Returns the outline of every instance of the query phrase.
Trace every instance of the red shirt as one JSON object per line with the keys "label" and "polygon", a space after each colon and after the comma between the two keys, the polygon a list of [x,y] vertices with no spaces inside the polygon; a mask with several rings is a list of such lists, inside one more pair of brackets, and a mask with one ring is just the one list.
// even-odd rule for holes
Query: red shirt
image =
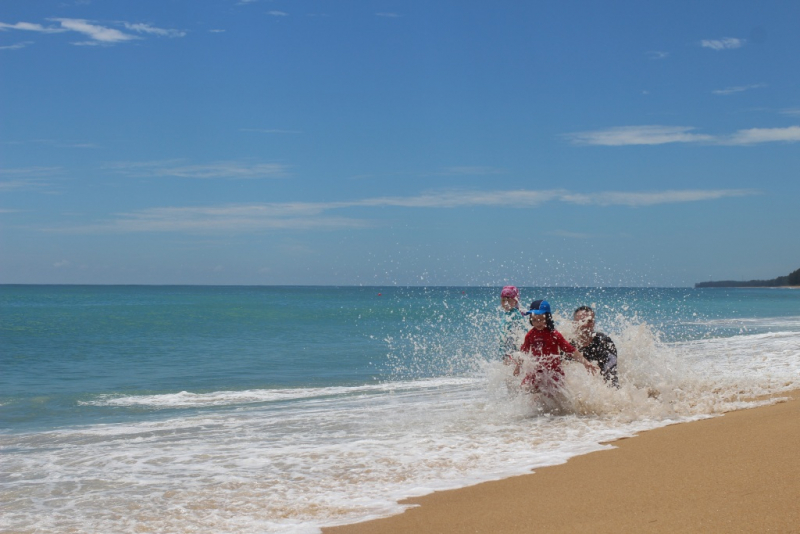
{"label": "red shirt", "polygon": [[546,329],[540,330],[532,329],[526,335],[520,351],[530,353],[533,358],[538,361],[543,367],[553,371],[561,372],[559,352],[573,353],[577,350],[557,331],[550,331]]}

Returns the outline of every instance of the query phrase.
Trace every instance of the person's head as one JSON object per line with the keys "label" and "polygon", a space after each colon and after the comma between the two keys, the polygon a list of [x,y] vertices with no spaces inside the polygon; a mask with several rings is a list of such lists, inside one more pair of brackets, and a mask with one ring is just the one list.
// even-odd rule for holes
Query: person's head
{"label": "person's head", "polygon": [[550,331],[556,330],[552,317],[551,309],[549,303],[545,300],[538,300],[531,303],[530,309],[525,314],[529,316],[529,320],[532,327],[537,330],[541,330],[546,329]]}
{"label": "person's head", "polygon": [[504,286],[501,292],[501,305],[505,311],[509,311],[519,307],[519,290],[514,286]]}
{"label": "person's head", "polygon": [[590,306],[580,306],[575,311],[573,315],[573,319],[576,324],[579,331],[583,333],[591,334],[594,330],[595,326],[595,312]]}

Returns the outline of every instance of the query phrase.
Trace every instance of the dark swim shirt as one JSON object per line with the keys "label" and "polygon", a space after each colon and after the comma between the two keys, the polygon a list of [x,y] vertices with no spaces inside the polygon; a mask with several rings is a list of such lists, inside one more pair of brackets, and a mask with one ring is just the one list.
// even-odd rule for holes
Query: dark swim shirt
{"label": "dark swim shirt", "polygon": [[590,343],[584,347],[580,347],[580,352],[587,360],[597,363],[605,380],[611,382],[614,386],[618,386],[617,367],[617,350],[615,345],[609,336],[600,332],[594,332]]}

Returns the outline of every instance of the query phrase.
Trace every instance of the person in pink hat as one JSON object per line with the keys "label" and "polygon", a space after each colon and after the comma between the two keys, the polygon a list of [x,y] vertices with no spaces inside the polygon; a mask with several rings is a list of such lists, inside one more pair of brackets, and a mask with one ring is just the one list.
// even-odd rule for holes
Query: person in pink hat
{"label": "person in pink hat", "polygon": [[512,354],[519,350],[520,341],[524,336],[527,331],[524,318],[519,309],[519,298],[520,294],[518,288],[514,286],[504,286],[501,292],[501,325],[499,353],[504,363],[509,364],[514,362]]}

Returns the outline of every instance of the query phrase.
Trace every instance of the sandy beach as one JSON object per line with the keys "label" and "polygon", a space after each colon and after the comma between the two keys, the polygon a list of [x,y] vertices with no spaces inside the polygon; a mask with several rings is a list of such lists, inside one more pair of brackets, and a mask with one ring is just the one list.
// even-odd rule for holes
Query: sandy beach
{"label": "sandy beach", "polygon": [[397,516],[324,530],[325,534],[490,533],[522,533],[537,532],[588,533],[609,532],[800,533],[800,390],[786,394],[787,402],[728,413],[720,417],[665,427],[613,442],[614,448],[572,458],[566,464],[537,469],[534,473],[412,499],[406,503],[418,505]]}

